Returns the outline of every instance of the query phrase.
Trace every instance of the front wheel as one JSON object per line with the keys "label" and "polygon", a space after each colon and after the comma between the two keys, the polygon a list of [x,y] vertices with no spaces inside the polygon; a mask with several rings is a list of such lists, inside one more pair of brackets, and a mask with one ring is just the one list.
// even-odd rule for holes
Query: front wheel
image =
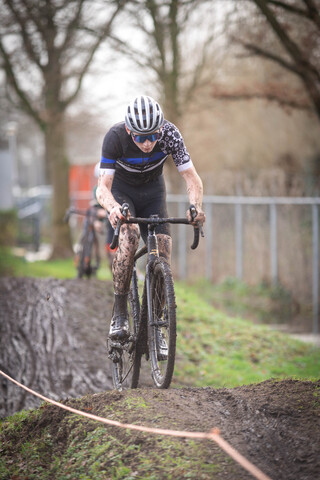
{"label": "front wheel", "polygon": [[114,388],[120,391],[124,388],[137,388],[139,377],[141,357],[136,349],[137,339],[139,324],[139,319],[140,307],[139,303],[137,278],[135,268],[132,277],[132,281],[128,298],[128,308],[130,335],[129,339],[122,341],[116,341],[108,340],[109,357],[112,361],[112,375]]}
{"label": "front wheel", "polygon": [[149,352],[153,379],[157,388],[169,388],[172,379],[174,368],[176,345],[176,307],[173,281],[170,266],[161,258],[155,260],[152,270],[150,288],[149,316],[148,327]]}

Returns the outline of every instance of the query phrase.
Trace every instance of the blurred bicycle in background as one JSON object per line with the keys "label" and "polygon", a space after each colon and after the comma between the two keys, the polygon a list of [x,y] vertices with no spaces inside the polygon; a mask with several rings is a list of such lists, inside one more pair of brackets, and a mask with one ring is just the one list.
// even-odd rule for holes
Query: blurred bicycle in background
{"label": "blurred bicycle in background", "polygon": [[96,275],[96,273],[100,266],[101,260],[99,241],[97,234],[102,232],[102,222],[105,222],[107,218],[106,212],[100,206],[95,204],[96,205],[91,206],[86,210],[81,210],[70,207],[67,211],[65,217],[65,221],[68,222],[71,215],[78,215],[85,216],[81,237],[75,249],[76,250],[74,259],[77,272],[77,278],[81,278],[85,277],[89,278]]}

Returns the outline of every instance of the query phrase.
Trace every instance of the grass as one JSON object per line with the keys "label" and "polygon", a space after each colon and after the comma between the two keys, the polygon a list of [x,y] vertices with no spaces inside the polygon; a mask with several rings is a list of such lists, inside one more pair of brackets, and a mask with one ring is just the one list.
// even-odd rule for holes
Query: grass
{"label": "grass", "polygon": [[176,281],[176,293],[178,308],[178,326],[177,349],[178,355],[175,372],[176,383],[188,384],[191,378],[196,386],[232,387],[239,385],[258,382],[271,378],[278,378],[295,377],[301,379],[316,379],[320,370],[320,360],[319,349],[311,345],[293,339],[289,336],[273,330],[268,325],[259,325],[239,317],[231,317],[211,306],[206,297],[202,298],[193,287]]}
{"label": "grass", "polygon": [[250,318],[259,323],[278,324],[289,322],[293,314],[294,304],[291,293],[279,284],[275,285],[269,284],[262,282],[256,285],[249,285],[235,278],[227,278],[224,282],[214,285],[204,279],[195,282],[192,286],[194,290],[215,307],[224,311],[230,315],[239,317]]}
{"label": "grass", "polygon": [[[76,278],[76,274],[77,274],[73,258],[50,261],[41,261],[29,262],[24,257],[13,255],[12,251],[8,248],[0,247],[0,276],[8,275],[9,276],[43,277],[51,277],[63,279],[67,279]],[[106,260],[103,260],[97,274],[97,278],[102,280],[111,279],[111,273]]]}

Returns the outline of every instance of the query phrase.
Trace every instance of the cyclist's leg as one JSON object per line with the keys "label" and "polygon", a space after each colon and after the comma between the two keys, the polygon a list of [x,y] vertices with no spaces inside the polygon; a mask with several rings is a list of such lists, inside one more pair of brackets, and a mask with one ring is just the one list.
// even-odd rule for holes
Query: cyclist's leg
{"label": "cyclist's leg", "polygon": [[161,233],[157,233],[157,237],[159,250],[159,255],[164,258],[167,262],[167,263],[171,264],[172,241],[172,239],[169,235]]}
{"label": "cyclist's leg", "polygon": [[[119,236],[119,245],[115,255],[112,267],[114,290],[114,306],[113,317],[111,322],[109,336],[113,339],[120,339],[127,338],[129,334],[128,309],[128,295],[134,260],[134,256],[139,244],[139,228],[133,224],[124,224],[121,228]],[[112,192],[114,197],[119,204],[128,203],[130,213],[134,215],[135,211],[134,204],[131,198],[126,191],[127,185],[120,181],[118,181],[113,184]]]}
{"label": "cyclist's leg", "polygon": [[113,264],[113,276],[115,293],[120,295],[128,293],[129,289],[134,261],[134,256],[138,247],[139,241],[139,228],[133,224],[124,224],[121,228],[119,236],[119,244]]}

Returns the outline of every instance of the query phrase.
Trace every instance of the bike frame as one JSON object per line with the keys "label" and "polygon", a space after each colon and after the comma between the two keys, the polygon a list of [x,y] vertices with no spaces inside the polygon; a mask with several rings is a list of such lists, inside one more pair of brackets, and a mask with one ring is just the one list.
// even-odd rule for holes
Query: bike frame
{"label": "bike frame", "polygon": [[[129,338],[123,341],[109,340],[109,357],[113,362],[113,379],[115,387],[122,389],[122,385],[133,367],[133,388],[137,387],[139,375],[141,357],[145,353],[147,361],[150,355],[152,374],[155,385],[159,388],[169,388],[173,372],[176,346],[175,342],[176,332],[176,306],[174,302],[174,288],[172,275],[169,264],[164,259],[162,260],[159,251],[157,235],[155,230],[158,225],[167,223],[176,224],[192,224],[187,218],[161,218],[156,215],[146,218],[138,218],[132,217],[128,218],[129,205],[125,204],[122,207],[122,218],[118,221],[110,248],[115,249],[118,244],[120,229],[123,223],[146,224],[148,232],[146,244],[135,253],[131,282],[131,286],[129,299],[133,324],[133,329]],[[154,304],[155,299],[154,294],[154,276],[160,273],[160,278],[167,278],[166,284],[170,290],[165,289],[166,293],[165,301],[170,310],[170,317],[174,323],[163,319],[161,323],[155,319]],[[167,363],[163,371],[158,362],[166,359],[158,359],[154,328],[169,326],[170,332],[168,339],[170,346]],[[139,296],[138,282],[136,264],[137,260],[147,254],[145,273],[145,278],[141,302]],[[191,249],[196,248],[199,242],[200,231],[203,236],[200,225],[194,225],[194,239]],[[135,352],[137,363],[134,359],[130,367],[130,359],[126,355]],[[192,218],[196,218],[196,209],[191,205],[190,210]]]}

